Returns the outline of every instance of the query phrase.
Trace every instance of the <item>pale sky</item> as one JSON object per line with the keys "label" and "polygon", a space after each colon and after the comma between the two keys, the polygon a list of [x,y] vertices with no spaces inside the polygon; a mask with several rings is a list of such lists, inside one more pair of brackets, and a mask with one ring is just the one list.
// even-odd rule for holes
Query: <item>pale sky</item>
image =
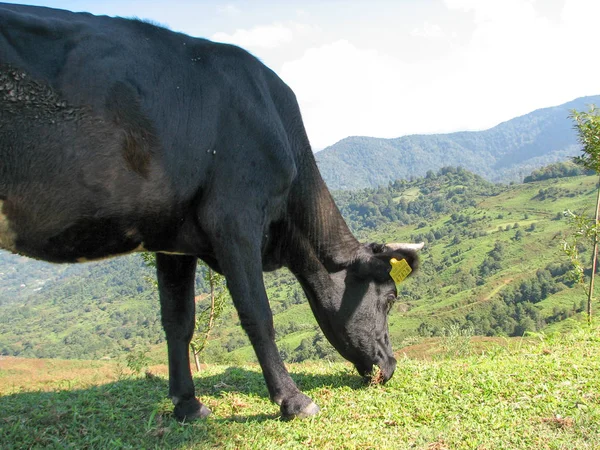
{"label": "pale sky", "polygon": [[19,2],[92,13],[149,19],[190,35],[236,44],[250,51],[276,72],[296,92],[313,149],[320,150],[348,136],[362,135],[389,138],[418,133],[431,133],[484,129],[539,108],[557,105],[583,96],[600,94],[600,59],[598,55],[598,18],[600,14],[599,0],[283,0],[195,1],[189,0],[151,1],[131,0],[31,0]]}

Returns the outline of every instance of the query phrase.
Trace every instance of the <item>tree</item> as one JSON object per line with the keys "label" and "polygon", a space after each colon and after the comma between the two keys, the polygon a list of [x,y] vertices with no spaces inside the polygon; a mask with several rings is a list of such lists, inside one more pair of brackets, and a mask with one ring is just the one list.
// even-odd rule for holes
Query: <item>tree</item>
{"label": "tree", "polygon": [[[194,336],[190,344],[193,353],[197,371],[200,371],[199,354],[207,347],[211,332],[215,325],[216,321],[221,315],[223,311],[228,297],[228,293],[224,276],[213,271],[209,267],[206,276],[206,280],[209,284],[210,288],[210,305],[196,314],[195,331]],[[205,264],[200,260],[201,264]]]}
{"label": "tree", "polygon": [[[592,268],[589,286],[587,290],[587,309],[588,323],[591,324],[592,316],[592,300],[594,289],[594,283],[597,261],[598,239],[598,223],[600,212],[600,182],[597,187],[597,196],[595,217],[592,223],[585,217],[577,215],[569,211],[567,212],[575,226],[574,239],[575,243],[563,242],[563,249],[570,257],[573,262],[579,281],[583,282],[583,268],[578,257],[577,238],[584,237],[592,241],[593,246],[592,255]],[[588,112],[572,110],[570,116],[575,122],[575,128],[578,135],[578,139],[582,146],[582,155],[572,158],[575,163],[598,174],[600,179],[600,116],[597,108],[592,104]]]}

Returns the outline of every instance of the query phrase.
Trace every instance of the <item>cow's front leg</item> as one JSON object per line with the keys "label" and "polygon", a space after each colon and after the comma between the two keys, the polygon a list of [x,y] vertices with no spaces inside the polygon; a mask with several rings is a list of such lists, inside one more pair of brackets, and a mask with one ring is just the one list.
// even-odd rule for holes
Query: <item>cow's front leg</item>
{"label": "cow's front leg", "polygon": [[234,219],[225,222],[227,229],[220,229],[222,236],[235,236],[235,238],[218,244],[216,249],[220,267],[227,278],[227,284],[242,325],[252,344],[263,372],[271,399],[280,406],[282,417],[287,418],[312,416],[319,411],[318,406],[307,396],[300,391],[290,376],[282,360],[275,343],[275,334],[272,315],[263,281],[260,245],[260,233],[255,236],[250,235],[247,225],[236,224]]}
{"label": "cow's front leg", "polygon": [[157,275],[161,308],[162,323],[166,334],[168,350],[169,376],[169,394],[175,406],[174,411],[176,418],[180,421],[206,417],[211,411],[197,400],[196,396],[190,368],[189,353],[189,344],[193,335],[195,319],[194,287],[197,258],[192,256],[168,255],[157,253],[156,258]]}

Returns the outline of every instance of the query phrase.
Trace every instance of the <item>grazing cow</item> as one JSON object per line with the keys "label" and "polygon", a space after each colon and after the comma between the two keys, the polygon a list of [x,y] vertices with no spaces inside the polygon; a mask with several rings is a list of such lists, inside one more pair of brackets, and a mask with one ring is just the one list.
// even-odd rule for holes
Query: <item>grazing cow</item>
{"label": "grazing cow", "polygon": [[81,262],[137,251],[155,251],[162,319],[168,346],[169,392],[177,419],[194,419],[211,413],[195,396],[188,351],[194,327],[194,282],[197,257],[224,275],[239,317],[260,362],[271,399],[279,405],[285,418],[315,415],[319,408],[294,385],[275,346],[272,316],[261,273],[287,266],[300,282],[320,327],[333,346],[366,378],[377,365],[384,382],[391,377],[396,365],[388,336],[387,314],[396,296],[396,284],[407,274],[391,279],[392,262],[416,268],[418,244],[362,245],[350,233],[318,172],[294,94],[272,71],[242,49],[191,37],[144,22],[36,7],[0,4],[0,246],[10,251],[43,260],[60,263]]}

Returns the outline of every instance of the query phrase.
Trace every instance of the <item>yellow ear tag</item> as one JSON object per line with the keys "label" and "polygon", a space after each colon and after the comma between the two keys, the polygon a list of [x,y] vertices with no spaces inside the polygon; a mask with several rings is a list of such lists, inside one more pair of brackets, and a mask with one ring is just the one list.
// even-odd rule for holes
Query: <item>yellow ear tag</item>
{"label": "yellow ear tag", "polygon": [[390,272],[390,275],[394,282],[395,282],[397,291],[399,291],[400,283],[407,278],[412,271],[412,269],[405,259],[399,261],[395,258],[392,258],[390,261],[392,268]]}

